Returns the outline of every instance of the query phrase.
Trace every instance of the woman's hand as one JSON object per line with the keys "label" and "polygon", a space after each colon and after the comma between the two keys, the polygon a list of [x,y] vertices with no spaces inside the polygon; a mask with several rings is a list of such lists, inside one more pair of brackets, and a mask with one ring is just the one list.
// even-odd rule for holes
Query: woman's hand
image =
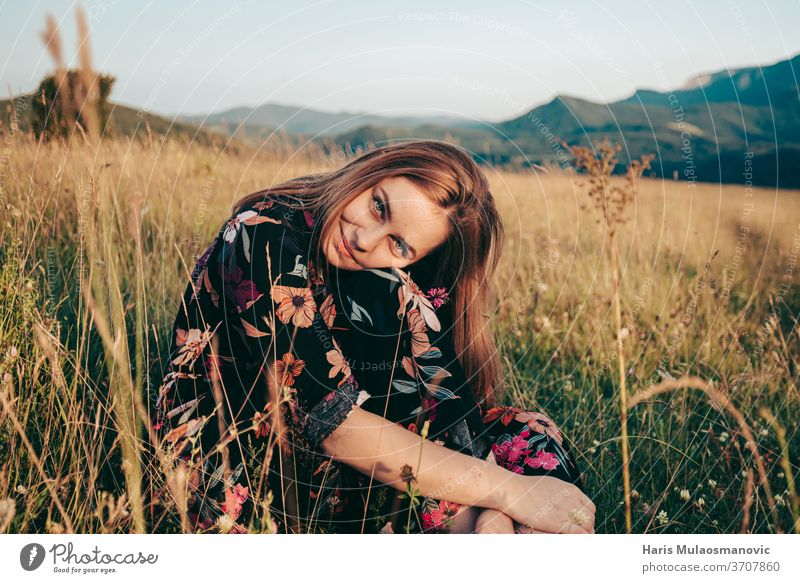
{"label": "woman's hand", "polygon": [[474,531],[477,534],[514,534],[515,532],[513,519],[502,512],[491,508],[483,508],[477,518]]}
{"label": "woman's hand", "polygon": [[551,476],[527,476],[515,474],[513,479],[505,490],[505,498],[502,512],[523,525],[539,531],[570,534],[583,533],[594,533],[595,504],[575,485]]}

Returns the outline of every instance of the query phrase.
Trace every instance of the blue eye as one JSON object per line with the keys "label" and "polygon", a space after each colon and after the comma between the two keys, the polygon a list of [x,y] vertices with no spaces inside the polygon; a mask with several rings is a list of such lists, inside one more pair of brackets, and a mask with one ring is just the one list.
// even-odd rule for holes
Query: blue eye
{"label": "blue eye", "polygon": [[378,211],[381,217],[383,217],[384,211],[383,202],[378,198],[374,196],[373,195],[373,200],[374,200],[376,204],[374,206]]}
{"label": "blue eye", "polygon": [[406,255],[405,246],[401,240],[399,239],[395,239],[395,241],[396,249],[401,252],[402,255],[405,259]]}

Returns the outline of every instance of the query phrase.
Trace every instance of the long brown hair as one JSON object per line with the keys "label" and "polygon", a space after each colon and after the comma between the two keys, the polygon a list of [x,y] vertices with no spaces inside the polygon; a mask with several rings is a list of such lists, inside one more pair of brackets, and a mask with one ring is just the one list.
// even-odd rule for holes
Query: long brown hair
{"label": "long brown hair", "polygon": [[484,173],[466,151],[452,144],[431,140],[418,140],[388,145],[367,152],[337,170],[295,178],[244,197],[233,206],[232,214],[269,194],[280,194],[297,202],[297,206],[315,215],[316,265],[327,265],[318,242],[327,240],[341,211],[352,199],[385,178],[402,176],[412,181],[429,195],[450,217],[451,226],[450,235],[444,244],[406,269],[415,281],[418,274],[433,274],[448,287],[449,300],[440,310],[448,306],[455,350],[477,400],[489,408],[500,401],[504,388],[503,367],[485,317],[494,291],[492,284],[503,246],[504,230]]}

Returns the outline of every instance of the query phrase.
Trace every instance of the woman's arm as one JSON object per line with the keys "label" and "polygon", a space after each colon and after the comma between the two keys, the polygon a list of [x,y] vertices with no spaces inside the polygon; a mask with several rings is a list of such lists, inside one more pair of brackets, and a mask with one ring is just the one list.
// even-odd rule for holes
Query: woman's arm
{"label": "woman's arm", "polygon": [[407,487],[401,476],[402,467],[408,465],[416,479],[414,486],[422,496],[428,496],[466,505],[503,509],[507,504],[505,495],[510,481],[515,478],[515,474],[491,462],[457,452],[420,436],[382,417],[356,406],[349,415],[322,443],[323,450],[332,457],[383,483],[403,492]]}
{"label": "woman's arm", "polygon": [[461,504],[498,510],[525,526],[552,533],[594,533],[595,504],[574,485],[551,476],[527,476],[514,473],[490,461],[463,454],[425,439],[380,416],[356,406],[334,430],[322,440],[321,447],[326,454],[383,483],[402,491],[407,487],[401,477],[404,466],[409,466],[415,478],[415,486],[420,494]]}

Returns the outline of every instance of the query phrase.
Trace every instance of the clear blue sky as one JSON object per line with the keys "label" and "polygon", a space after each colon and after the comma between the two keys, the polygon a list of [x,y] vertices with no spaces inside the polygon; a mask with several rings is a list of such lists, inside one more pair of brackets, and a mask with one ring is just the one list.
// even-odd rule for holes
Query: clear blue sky
{"label": "clear blue sky", "polygon": [[[163,114],[213,112],[236,106],[271,102],[311,107],[328,111],[365,111],[388,114],[407,113],[453,114],[495,121],[521,114],[561,92],[603,102],[624,97],[639,87],[664,88],[681,86],[689,77],[711,71],[777,61],[800,52],[800,3],[796,0],[766,2],[761,0],[565,2],[503,1],[428,2],[404,0],[400,9],[379,1],[258,2],[254,0],[222,2],[157,0],[88,0],[83,3],[91,24],[91,46],[95,68],[117,77],[111,100]],[[54,66],[39,38],[48,10],[61,23],[67,61],[76,55],[75,2],[58,0],[30,1],[0,0],[0,82],[2,93],[31,91]]]}

